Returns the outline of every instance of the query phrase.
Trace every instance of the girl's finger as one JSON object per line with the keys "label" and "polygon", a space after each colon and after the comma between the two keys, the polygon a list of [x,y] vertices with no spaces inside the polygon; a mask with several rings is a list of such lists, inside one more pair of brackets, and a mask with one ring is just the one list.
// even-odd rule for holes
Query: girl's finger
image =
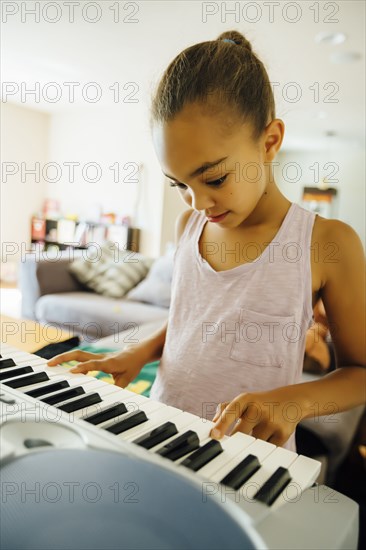
{"label": "girl's finger", "polygon": [[223,402],[225,403],[219,403],[219,405],[218,405],[214,416],[212,420],[214,422],[216,422],[221,414],[222,414],[222,412],[226,407],[229,403],[227,402]]}
{"label": "girl's finger", "polygon": [[116,371],[116,367],[114,362],[110,359],[95,359],[94,354],[93,355],[93,360],[89,360],[85,362],[81,362],[76,366],[69,370],[72,373],[86,373],[90,371],[101,371],[106,373],[111,374]]}
{"label": "girl's finger", "polygon": [[237,419],[241,417],[246,407],[246,398],[244,395],[235,399],[230,403],[226,406],[213,429],[212,429],[210,434],[212,438],[219,439],[226,433],[229,428]]}
{"label": "girl's finger", "polygon": [[104,358],[104,354],[96,354],[80,350],[76,350],[67,352],[57,355],[47,362],[47,366],[55,366],[60,364],[64,362],[73,361],[80,361],[78,362],[87,361],[93,359],[100,359]]}

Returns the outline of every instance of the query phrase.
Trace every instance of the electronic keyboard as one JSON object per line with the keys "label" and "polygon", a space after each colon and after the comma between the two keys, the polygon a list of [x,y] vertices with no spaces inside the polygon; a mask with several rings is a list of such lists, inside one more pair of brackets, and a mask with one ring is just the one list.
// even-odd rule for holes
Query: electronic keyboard
{"label": "electronic keyboard", "polygon": [[[145,479],[146,487],[156,479],[163,479],[158,492],[161,507],[167,506],[167,496],[177,482],[181,485],[166,513],[170,513],[187,489],[193,492],[184,505],[185,512],[197,506],[196,521],[203,527],[206,513],[212,506],[211,518],[219,511],[222,524],[213,524],[223,532],[228,529],[226,548],[236,547],[235,536],[237,527],[247,542],[244,548],[357,548],[358,530],[358,505],[349,498],[325,486],[315,484],[322,464],[315,460],[242,433],[216,441],[208,436],[214,423],[177,408],[163,404],[87,375],[71,374],[66,366],[48,367],[46,360],[3,344],[0,349],[0,434],[1,438],[0,459],[2,478],[7,474],[10,480],[2,500],[6,512],[12,497],[21,498],[18,490],[9,492],[9,487],[19,483],[17,465],[24,463],[24,480],[34,462],[37,473],[57,464],[59,475],[65,466],[64,453],[75,461],[74,468],[81,466],[75,457],[97,454],[96,464],[106,464],[118,454],[120,462],[126,459],[126,471],[133,466],[135,479]],[[12,530],[10,511],[6,540],[1,541],[1,548],[33,548],[26,536],[20,543],[21,527]],[[167,548],[191,548],[187,541],[167,544]],[[107,546],[109,534],[106,530],[104,548],[128,548],[128,546]],[[219,537],[211,523],[210,532],[217,543]],[[74,538],[70,548],[82,548]],[[147,516],[160,506],[156,500]],[[145,540],[145,548],[157,547]],[[13,504],[18,511],[22,508],[18,501]],[[182,514],[168,525],[182,520]],[[47,548],[59,548],[47,541]],[[208,532],[206,528],[204,541],[207,546]],[[121,475],[121,469],[117,466],[116,475]],[[38,507],[29,506],[34,514]],[[41,542],[37,539],[38,548],[43,548]],[[197,530],[196,543],[201,535]],[[155,531],[151,525],[149,536]],[[164,517],[158,516],[164,526]],[[241,541],[237,547],[244,547]]]}

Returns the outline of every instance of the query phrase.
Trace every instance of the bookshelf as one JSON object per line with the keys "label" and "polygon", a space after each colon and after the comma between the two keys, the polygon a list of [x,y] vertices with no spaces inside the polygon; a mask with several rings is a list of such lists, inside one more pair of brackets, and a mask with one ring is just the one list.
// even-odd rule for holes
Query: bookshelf
{"label": "bookshelf", "polygon": [[33,248],[41,247],[44,251],[52,247],[58,250],[77,249],[87,249],[91,244],[102,246],[107,240],[115,243],[122,249],[127,249],[139,252],[139,247],[140,229],[125,225],[79,221],[63,218],[53,219],[37,217],[32,217],[31,224],[31,243]]}

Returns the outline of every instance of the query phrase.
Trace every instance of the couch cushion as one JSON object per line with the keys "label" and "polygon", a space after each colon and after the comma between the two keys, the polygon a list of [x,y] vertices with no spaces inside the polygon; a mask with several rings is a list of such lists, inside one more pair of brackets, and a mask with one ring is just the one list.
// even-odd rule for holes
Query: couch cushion
{"label": "couch cushion", "polygon": [[173,255],[169,254],[158,258],[153,264],[145,279],[141,281],[138,285],[130,290],[126,296],[127,299],[135,300],[148,303],[167,308],[170,306],[171,290],[171,285],[173,269]]}
{"label": "couch cushion", "polygon": [[88,250],[82,258],[78,258],[71,263],[69,267],[70,272],[77,278],[79,282],[85,285],[99,294],[115,298],[121,298],[131,289],[145,277],[154,261],[153,259],[147,258],[138,253],[126,250],[120,250],[116,244],[112,242],[108,242],[101,247],[94,247]]}
{"label": "couch cushion", "polygon": [[126,300],[125,299],[117,300],[92,293],[78,292],[66,293],[45,295],[39,299],[36,305],[36,316],[38,321],[45,324],[50,323],[59,326],[73,328],[74,333],[82,336],[86,342],[94,342],[99,338],[110,335],[116,335],[123,330],[129,330],[132,338],[139,338],[139,326],[151,321],[160,320],[165,321],[168,317],[168,309]]}

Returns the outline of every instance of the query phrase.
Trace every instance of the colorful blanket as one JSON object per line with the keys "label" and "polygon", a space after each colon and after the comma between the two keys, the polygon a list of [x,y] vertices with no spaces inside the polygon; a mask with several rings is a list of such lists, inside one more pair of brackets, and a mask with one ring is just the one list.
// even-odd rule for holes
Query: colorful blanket
{"label": "colorful blanket", "polygon": [[[159,367],[159,360],[145,364],[139,374],[125,389],[129,391],[149,397],[152,384],[156,376],[158,365]],[[81,345],[74,349],[74,350],[78,349],[91,352],[98,353],[116,352],[116,349],[104,348],[97,348],[93,346]],[[90,371],[89,374],[102,381],[113,384],[113,379],[112,375],[99,371]],[[65,364],[71,367],[77,364],[77,361],[71,361],[63,364]]]}

